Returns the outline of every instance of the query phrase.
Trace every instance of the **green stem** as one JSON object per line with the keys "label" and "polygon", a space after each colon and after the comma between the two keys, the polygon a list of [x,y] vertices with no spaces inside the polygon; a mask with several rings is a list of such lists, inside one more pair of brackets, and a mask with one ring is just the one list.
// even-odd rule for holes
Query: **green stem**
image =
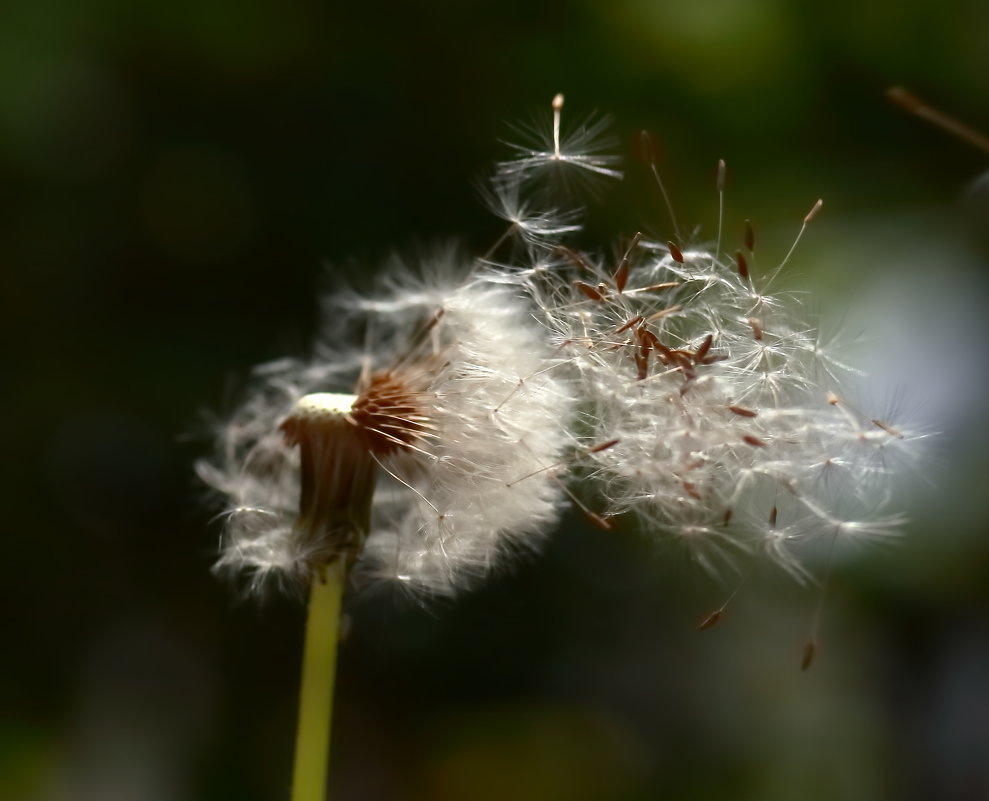
{"label": "green stem", "polygon": [[330,736],[336,659],[342,595],[344,581],[342,559],[338,559],[324,569],[323,575],[313,578],[310,589],[304,648],[294,769],[291,801],[325,801],[330,747]]}

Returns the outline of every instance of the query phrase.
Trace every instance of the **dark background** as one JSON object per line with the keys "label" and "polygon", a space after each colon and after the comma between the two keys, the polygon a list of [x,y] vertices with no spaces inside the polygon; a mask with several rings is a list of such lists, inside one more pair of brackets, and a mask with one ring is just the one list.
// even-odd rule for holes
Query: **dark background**
{"label": "dark background", "polygon": [[[973,186],[989,157],[891,106],[883,91],[899,82],[986,131],[989,5],[975,0],[796,4],[784,0],[380,3],[13,0],[0,10],[0,317],[5,328],[2,642],[0,666],[0,797],[17,801],[165,801],[287,798],[303,608],[287,600],[243,604],[209,573],[219,533],[191,466],[209,448],[208,415],[232,408],[251,364],[305,351],[314,331],[317,292],[377,268],[389,255],[454,235],[480,251],[501,232],[477,201],[476,181],[505,151],[510,125],[545,111],[554,92],[567,92],[566,118],[607,111],[626,153],[643,127],[662,138],[664,172],[681,220],[712,235],[717,205],[713,185],[717,158],[729,161],[729,234],[753,217],[764,261],[778,263],[817,196],[827,201],[791,265],[791,283],[870,332],[878,392],[889,385],[923,427],[937,432],[902,491],[913,521],[899,545],[840,555],[827,595],[819,656],[809,673],[797,669],[818,594],[758,570],[717,627],[699,634],[694,625],[735,586],[712,581],[630,522],[607,534],[568,517],[540,555],[459,601],[423,607],[389,596],[350,598],[350,634],[342,649],[331,785],[333,799],[905,799],[989,798],[989,540],[986,536],[985,313],[989,188]],[[590,237],[605,247],[614,235],[665,225],[644,168],[630,154],[625,184],[607,189],[589,216]]]}

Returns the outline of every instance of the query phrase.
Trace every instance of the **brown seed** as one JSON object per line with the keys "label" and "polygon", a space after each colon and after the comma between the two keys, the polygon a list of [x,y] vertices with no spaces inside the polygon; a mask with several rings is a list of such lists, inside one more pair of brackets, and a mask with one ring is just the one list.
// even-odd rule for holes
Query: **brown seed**
{"label": "brown seed", "polygon": [[689,371],[693,365],[692,355],[681,350],[677,349],[669,352],[673,360],[685,371]]}
{"label": "brown seed", "polygon": [[616,335],[622,333],[632,327],[643,321],[644,318],[640,315],[634,317],[617,329],[615,331]]}
{"label": "brown seed", "polygon": [[598,301],[602,301],[604,297],[598,289],[580,280],[573,282],[576,287],[586,296],[590,299]]}
{"label": "brown seed", "polygon": [[721,619],[724,609],[717,609],[706,616],[698,626],[698,630],[705,630],[710,628],[716,624]]}
{"label": "brown seed", "polygon": [[743,279],[747,279],[749,276],[749,271],[746,259],[741,250],[736,250],[735,258],[736,260],[737,270],[739,274]]}
{"label": "brown seed", "polygon": [[630,256],[632,252],[638,244],[642,236],[642,232],[637,232],[631,241],[617,269],[614,277],[616,286],[619,293],[621,294],[627,282],[629,272],[629,264]]}
{"label": "brown seed", "polygon": [[629,274],[629,267],[627,261],[623,261],[619,266],[614,276],[615,285],[619,294],[621,294],[626,286]]}
{"label": "brown seed", "polygon": [[644,162],[649,165],[654,167],[658,160],[658,145],[654,137],[646,130],[640,131],[640,154]]}
{"label": "brown seed", "polygon": [[665,354],[671,353],[670,349],[667,348],[661,344],[657,336],[647,328],[644,327],[639,329],[638,335],[640,340],[648,342],[652,348],[654,348]]}
{"label": "brown seed", "polygon": [[757,416],[759,412],[744,407],[736,406],[729,406],[728,409],[733,413],[742,417],[753,418]]}
{"label": "brown seed", "polygon": [[648,366],[649,350],[643,351],[641,347],[635,352],[634,359],[637,369],[637,380],[642,381],[648,376]]}
{"label": "brown seed", "polygon": [[871,419],[872,424],[894,437],[898,439],[904,439],[904,434],[892,426],[878,419]]}
{"label": "brown seed", "polygon": [[809,223],[813,219],[823,206],[823,199],[818,199],[814,205],[804,218],[804,224]]}
{"label": "brown seed", "polygon": [[887,96],[907,111],[939,127],[943,130],[979,148],[985,152],[989,152],[989,137],[977,131],[953,117],[929,105],[903,87],[895,86],[887,90]]}
{"label": "brown seed", "polygon": [[672,241],[667,241],[667,246],[673,260],[678,263],[684,263],[684,258],[681,249]]}
{"label": "brown seed", "polygon": [[642,336],[638,336],[639,341],[638,354],[643,357],[648,357],[651,350],[651,343],[648,338]]}
{"label": "brown seed", "polygon": [[816,644],[812,639],[805,644],[801,664],[801,671],[806,671],[811,665],[815,656]]}
{"label": "brown seed", "polygon": [[746,443],[754,447],[766,447],[767,443],[763,440],[753,435],[743,435],[742,440]]}
{"label": "brown seed", "polygon": [[923,102],[916,96],[903,87],[899,86],[893,86],[888,89],[886,93],[888,98],[905,110],[911,113],[915,113],[924,106]]}
{"label": "brown seed", "polygon": [[613,530],[614,526],[609,520],[595,512],[588,510],[586,512],[589,519],[593,524],[602,529],[608,531]]}
{"label": "brown seed", "polygon": [[445,309],[438,309],[433,315],[427,324],[427,330],[430,330],[436,326],[439,322],[445,313]]}
{"label": "brown seed", "polygon": [[747,250],[751,253],[754,249],[754,230],[750,219],[745,219],[744,224],[744,243]]}
{"label": "brown seed", "polygon": [[701,362],[705,357],[710,349],[713,342],[713,334],[708,334],[704,340],[694,353],[693,358],[694,362],[697,363]]}

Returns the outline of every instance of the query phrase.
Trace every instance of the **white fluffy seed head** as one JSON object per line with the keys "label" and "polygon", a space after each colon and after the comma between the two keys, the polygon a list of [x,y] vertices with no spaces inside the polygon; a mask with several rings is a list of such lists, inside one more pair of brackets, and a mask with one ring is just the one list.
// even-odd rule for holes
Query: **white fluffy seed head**
{"label": "white fluffy seed head", "polygon": [[[550,355],[548,341],[531,315],[520,287],[476,273],[456,282],[450,264],[433,264],[418,282],[393,274],[391,286],[380,295],[363,299],[350,296],[329,303],[337,308],[318,359],[308,362],[284,361],[260,368],[253,393],[220,431],[217,459],[198,465],[200,476],[229,499],[220,567],[250,572],[252,589],[273,580],[290,585],[305,581],[319,565],[346,555],[359,579],[396,579],[415,590],[446,595],[489,571],[507,552],[534,547],[560,507],[562,489],[547,465],[559,461],[567,439],[572,403],[566,383],[543,369]],[[349,461],[371,462],[377,475],[367,539],[359,543],[336,536],[299,536],[300,496],[305,494],[306,454],[298,455],[298,422],[321,423],[330,418],[360,439],[363,457],[351,441],[346,447]],[[361,318],[371,335],[365,351],[339,346],[340,329]],[[333,468],[333,487],[325,483],[315,491],[329,494],[348,477],[347,466]],[[324,390],[356,385],[353,396],[326,395]]]}
{"label": "white fluffy seed head", "polygon": [[635,512],[652,531],[679,539],[703,565],[713,569],[742,550],[761,550],[797,577],[805,574],[793,547],[821,533],[857,538],[890,534],[903,520],[882,514],[895,461],[914,450],[915,436],[899,423],[858,410],[844,400],[837,361],[812,328],[797,318],[794,298],[761,291],[743,263],[724,260],[705,247],[679,249],[643,239],[620,268],[581,254],[579,270],[539,275],[544,318],[570,357],[583,406],[584,436],[589,443],[618,439],[616,446],[588,454],[590,479],[601,491],[607,515]]}

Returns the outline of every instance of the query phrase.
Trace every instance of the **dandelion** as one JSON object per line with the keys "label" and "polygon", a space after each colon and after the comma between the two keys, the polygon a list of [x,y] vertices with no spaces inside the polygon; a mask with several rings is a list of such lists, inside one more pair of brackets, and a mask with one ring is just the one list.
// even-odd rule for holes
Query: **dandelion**
{"label": "dandelion", "polygon": [[[918,435],[893,416],[862,410],[840,347],[826,340],[801,314],[795,298],[772,288],[821,203],[815,204],[778,269],[763,277],[753,268],[754,232],[747,222],[741,250],[725,255],[720,222],[716,244],[684,243],[654,161],[649,164],[667,203],[677,242],[636,234],[608,258],[574,247],[568,238],[580,230],[576,211],[557,201],[541,180],[567,174],[619,178],[615,159],[602,149],[603,121],[591,121],[570,132],[562,126],[563,96],[552,102],[552,127],[499,166],[486,199],[509,227],[483,257],[470,262],[451,252],[411,278],[406,267],[392,270],[379,294],[367,298],[344,292],[326,301],[325,321],[313,359],[277,361],[257,369],[248,398],[219,429],[217,454],[198,465],[198,473],[227,500],[219,570],[246,576],[249,592],[274,586],[309,589],[309,603],[293,801],[324,798],[337,622],[343,585],[391,581],[421,594],[449,596],[492,571],[510,553],[534,549],[568,498],[606,528],[613,517],[634,513],[648,530],[684,544],[699,563],[715,571],[745,551],[760,553],[802,581],[809,577],[799,549],[806,542],[883,538],[896,531],[903,518],[885,512],[893,477],[913,455]],[[511,235],[522,241],[503,264],[491,259]],[[718,188],[723,209],[724,162],[720,162]],[[351,344],[360,330],[365,346]]]}
{"label": "dandelion", "polygon": [[[293,800],[323,798],[340,596],[345,582],[389,579],[420,593],[448,595],[489,572],[507,552],[533,549],[561,506],[562,486],[545,464],[556,462],[567,443],[572,403],[566,384],[543,369],[549,348],[518,287],[476,271],[457,281],[452,265],[434,264],[418,283],[398,274],[382,296],[365,299],[349,296],[333,299],[325,339],[315,359],[306,362],[287,360],[260,367],[249,398],[220,429],[217,458],[197,465],[201,478],[228,498],[219,570],[249,574],[248,588],[257,592],[270,584],[310,590]],[[366,351],[341,344],[342,330],[362,316],[370,336]],[[356,386],[351,395],[332,392],[341,387]]]}
{"label": "dandelion", "polygon": [[[413,590],[446,596],[488,572],[505,552],[532,548],[557,513],[562,490],[551,472],[516,483],[514,478],[558,460],[568,441],[569,387],[545,368],[550,346],[532,318],[520,288],[479,271],[458,282],[450,265],[432,265],[431,276],[416,282],[397,274],[384,294],[375,298],[337,297],[328,302],[327,315],[333,321],[315,360],[278,362],[257,369],[255,390],[220,430],[218,459],[199,464],[200,477],[228,497],[220,570],[247,571],[252,591],[271,584],[304,586],[324,566],[341,559],[357,580],[395,579]],[[366,351],[339,345],[344,329],[355,326],[361,316],[371,336]],[[355,386],[353,394],[332,394],[341,387]]]}

